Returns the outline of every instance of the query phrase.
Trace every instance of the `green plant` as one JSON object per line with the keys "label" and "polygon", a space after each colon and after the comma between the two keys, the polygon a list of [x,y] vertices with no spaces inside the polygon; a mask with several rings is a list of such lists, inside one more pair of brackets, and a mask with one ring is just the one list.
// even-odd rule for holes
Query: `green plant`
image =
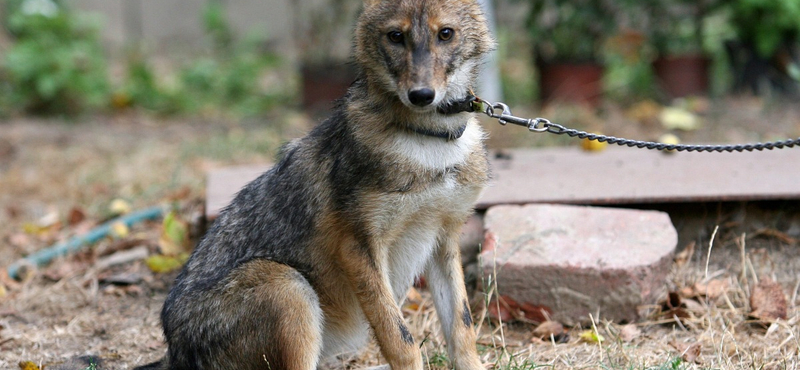
{"label": "green plant", "polygon": [[264,51],[262,38],[252,37],[237,43],[226,19],[223,6],[217,1],[210,1],[203,10],[202,18],[206,33],[208,52],[180,66],[175,73],[175,82],[169,85],[157,74],[142,53],[133,53],[129,56],[127,78],[112,100],[115,107],[121,108],[129,106],[140,107],[159,114],[187,114],[228,112],[245,116],[255,115],[268,110],[283,100],[290,92],[273,90],[271,85],[263,83],[265,75],[274,69],[279,61],[274,54]]}
{"label": "green plant", "polygon": [[647,32],[650,42],[661,56],[670,55],[700,54],[704,52],[705,22],[707,18],[721,8],[725,3],[720,0],[649,0],[640,3],[649,22]]}
{"label": "green plant", "polygon": [[763,58],[772,57],[780,47],[797,42],[800,37],[800,1],[796,0],[737,0],[730,2],[731,14],[731,20],[740,41],[755,48],[756,52]]}
{"label": "green plant", "polygon": [[97,21],[83,14],[75,13],[59,2],[48,0],[17,0],[8,3],[9,14],[6,26],[14,41],[2,58],[2,74],[6,85],[13,87],[10,92],[6,91],[4,100],[21,111],[38,114],[63,114],[74,115],[90,109],[100,108],[107,103],[109,91],[105,59],[98,35],[99,26]]}
{"label": "green plant", "polygon": [[616,16],[620,11],[620,5],[614,1],[594,0],[543,0],[532,3],[527,22],[529,34],[536,44],[536,50],[540,58],[547,60],[596,61],[601,60],[603,45],[607,37],[615,32],[617,27]]}
{"label": "green plant", "polygon": [[200,58],[183,67],[179,73],[179,77],[183,94],[183,108],[191,112],[212,109],[229,109],[244,115],[253,115],[270,108],[279,102],[286,92],[269,91],[262,83],[264,74],[278,64],[278,58],[273,54],[263,51],[263,41],[257,37],[252,37],[240,42],[234,42],[229,24],[225,20],[224,9],[217,1],[211,1],[204,10],[203,19],[207,36],[212,46],[211,56]]}

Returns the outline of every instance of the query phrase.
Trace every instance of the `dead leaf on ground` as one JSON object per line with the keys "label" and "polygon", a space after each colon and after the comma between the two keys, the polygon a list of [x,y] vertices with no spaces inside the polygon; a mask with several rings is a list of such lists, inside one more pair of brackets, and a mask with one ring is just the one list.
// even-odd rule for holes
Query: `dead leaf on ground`
{"label": "dead leaf on ground", "polygon": [[693,363],[700,364],[699,358],[702,348],[699,342],[691,343],[686,343],[673,340],[668,343],[679,352],[680,352],[681,358],[684,362],[689,363]]}
{"label": "dead leaf on ground", "polygon": [[67,219],[68,225],[73,226],[80,223],[86,219],[86,215],[82,208],[75,206],[69,212]]}
{"label": "dead leaf on ground", "polygon": [[23,361],[18,364],[20,370],[40,370],[39,366],[34,363],[35,362],[29,361]]}
{"label": "dead leaf on ground", "polygon": [[514,299],[506,296],[500,296],[499,299],[492,300],[489,304],[488,311],[490,318],[504,322],[510,322],[515,321],[519,318],[524,317],[524,313],[520,310],[519,305]]}
{"label": "dead leaf on ground", "polygon": [[534,337],[540,339],[544,341],[554,341],[557,343],[563,343],[567,341],[569,337],[562,324],[558,322],[554,321],[544,321],[535,328],[532,333],[533,333]]}
{"label": "dead leaf on ground", "polygon": [[130,203],[125,200],[117,198],[112,201],[109,206],[109,212],[113,215],[121,215],[126,214],[131,212],[132,208]]}
{"label": "dead leaf on ground", "polygon": [[605,341],[605,338],[601,335],[593,330],[586,330],[581,333],[579,337],[582,341],[590,343],[601,343]]}
{"label": "dead leaf on ground", "polygon": [[668,292],[667,300],[661,302],[661,309],[660,316],[664,318],[671,319],[677,318],[678,319],[684,319],[689,318],[692,316],[687,309],[686,305],[678,292],[670,291],[672,292]]}
{"label": "dead leaf on ground", "polygon": [[767,277],[762,277],[757,285],[753,287],[750,299],[750,304],[752,311],[749,315],[764,322],[771,322],[780,319],[786,319],[788,306],[786,297],[780,284]]}
{"label": "dead leaf on ground", "polygon": [[695,250],[696,242],[692,240],[684,249],[684,250],[678,253],[675,258],[675,262],[678,267],[682,267],[690,260],[693,255]]}
{"label": "dead leaf on ground", "polygon": [[188,259],[189,255],[188,253],[183,253],[176,256],[153,255],[147,258],[145,262],[148,267],[155,273],[168,273],[180,269]]}
{"label": "dead leaf on ground", "polygon": [[730,286],[730,281],[727,279],[713,279],[706,283],[699,282],[694,284],[693,289],[695,294],[699,296],[705,296],[711,299],[715,299],[721,296],[726,292],[727,292]]}
{"label": "dead leaf on ground", "polygon": [[409,313],[415,313],[419,311],[422,306],[423,299],[421,295],[418,290],[412,287],[409,290],[407,294],[405,303],[403,305],[402,309]]}
{"label": "dead leaf on ground", "polygon": [[701,125],[700,118],[691,112],[681,108],[670,107],[666,107],[659,113],[659,119],[665,129],[672,130],[677,130],[690,131],[697,130]]}
{"label": "dead leaf on ground", "polygon": [[632,324],[628,324],[621,327],[619,335],[623,342],[628,343],[641,336],[641,331],[636,325]]}
{"label": "dead leaf on ground", "polygon": [[181,218],[175,211],[170,211],[164,218],[162,225],[162,230],[158,244],[163,255],[178,255],[182,253],[188,252],[189,246],[189,242],[188,223]]}

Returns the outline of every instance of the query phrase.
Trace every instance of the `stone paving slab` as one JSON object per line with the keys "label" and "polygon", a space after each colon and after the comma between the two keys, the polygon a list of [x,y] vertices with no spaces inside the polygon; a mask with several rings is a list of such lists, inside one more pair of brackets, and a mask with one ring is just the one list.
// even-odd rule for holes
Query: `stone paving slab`
{"label": "stone paving slab", "polygon": [[616,321],[635,321],[638,316],[638,306],[654,303],[665,295],[666,279],[677,243],[677,234],[667,214],[662,212],[568,205],[539,205],[503,205],[491,207],[485,215],[486,237],[480,259],[484,275],[495,274],[499,295],[520,306],[528,318],[537,321],[546,316],[568,325],[590,322],[589,314]]}
{"label": "stone paving slab", "polygon": [[[490,154],[493,177],[492,185],[484,192],[477,205],[480,210],[498,204],[554,203],[585,204],[627,204],[638,203],[794,199],[800,198],[800,148],[744,153],[666,153],[630,148],[612,147],[604,151],[588,153],[576,148],[557,148],[504,150],[500,160],[494,151]],[[208,174],[207,215],[212,219],[241,187],[267,169],[267,166],[246,166],[218,169]]]}
{"label": "stone paving slab", "polygon": [[616,204],[791,199],[800,199],[800,148],[740,153],[668,153],[624,147],[611,147],[601,152],[586,152],[576,148],[550,148],[531,150],[510,150],[505,152],[511,159],[493,159],[492,164],[494,179],[492,186],[480,199],[478,207],[484,209],[496,204],[555,203],[588,204]]}
{"label": "stone paving slab", "polygon": [[207,177],[206,204],[205,211],[207,219],[214,219],[218,215],[220,210],[229,204],[240,189],[270,168],[270,166],[260,165],[246,165],[242,166],[236,166],[217,169],[210,171]]}

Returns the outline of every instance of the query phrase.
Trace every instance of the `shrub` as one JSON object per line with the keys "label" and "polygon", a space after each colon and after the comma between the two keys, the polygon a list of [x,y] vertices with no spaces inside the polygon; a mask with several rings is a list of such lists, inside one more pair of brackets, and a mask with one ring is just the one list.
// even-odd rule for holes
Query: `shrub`
{"label": "shrub", "polygon": [[22,0],[7,4],[10,10],[7,25],[14,42],[2,58],[2,75],[7,88],[0,87],[0,93],[5,91],[3,100],[16,111],[38,114],[61,114],[74,115],[90,109],[95,109],[105,106],[109,92],[105,59],[98,35],[99,25],[96,20],[72,12],[64,6],[50,0]]}

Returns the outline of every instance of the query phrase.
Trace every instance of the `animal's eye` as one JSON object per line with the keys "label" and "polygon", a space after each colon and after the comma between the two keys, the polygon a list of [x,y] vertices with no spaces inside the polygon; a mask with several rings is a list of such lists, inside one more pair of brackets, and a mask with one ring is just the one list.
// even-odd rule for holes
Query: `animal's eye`
{"label": "animal's eye", "polygon": [[393,43],[399,44],[403,43],[404,39],[404,36],[402,32],[398,31],[392,31],[387,34],[388,39]]}
{"label": "animal's eye", "polygon": [[438,38],[443,41],[446,41],[451,40],[455,32],[452,28],[444,28],[440,30],[438,34]]}

